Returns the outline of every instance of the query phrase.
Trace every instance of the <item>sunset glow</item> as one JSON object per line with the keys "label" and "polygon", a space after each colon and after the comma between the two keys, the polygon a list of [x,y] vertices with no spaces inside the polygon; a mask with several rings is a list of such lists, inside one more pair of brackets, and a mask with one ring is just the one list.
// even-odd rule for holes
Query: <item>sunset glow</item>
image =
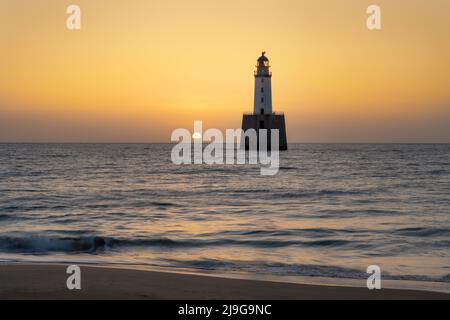
{"label": "sunset glow", "polygon": [[194,119],[202,119],[207,127],[222,128],[240,128],[243,112],[252,111],[254,65],[262,50],[266,50],[272,64],[274,109],[288,113],[288,135],[292,142],[449,142],[450,100],[450,1],[377,1],[383,11],[383,30],[374,32],[365,27],[369,1],[349,0],[340,1],[258,0],[220,2],[203,0],[137,0],[127,3],[117,0],[76,0],[82,11],[82,31],[69,31],[65,28],[66,8],[72,1],[0,0],[0,141],[168,142],[173,128],[191,128]]}

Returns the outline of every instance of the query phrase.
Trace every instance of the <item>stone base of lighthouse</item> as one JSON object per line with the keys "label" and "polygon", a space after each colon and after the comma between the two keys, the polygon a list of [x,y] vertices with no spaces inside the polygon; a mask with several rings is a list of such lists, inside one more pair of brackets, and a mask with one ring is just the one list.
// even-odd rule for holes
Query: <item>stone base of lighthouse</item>
{"label": "stone base of lighthouse", "polygon": [[[279,145],[280,151],[284,151],[288,150],[286,130],[285,116],[277,114],[268,114],[264,115],[263,114],[259,115],[244,115],[243,118],[242,128],[244,132],[250,129],[256,129],[259,138],[259,129],[268,129],[268,149],[271,150],[271,130],[279,129],[279,139],[280,137]],[[246,149],[249,150],[249,144],[246,140]],[[258,145],[259,147],[259,140]]]}

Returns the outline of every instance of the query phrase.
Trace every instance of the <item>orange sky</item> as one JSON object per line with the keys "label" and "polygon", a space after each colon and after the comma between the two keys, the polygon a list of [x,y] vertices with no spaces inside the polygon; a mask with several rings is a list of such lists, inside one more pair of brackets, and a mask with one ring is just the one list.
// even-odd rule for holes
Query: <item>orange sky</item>
{"label": "orange sky", "polygon": [[[204,120],[204,128],[213,127],[222,129],[240,127],[242,113],[253,110],[253,70],[260,52],[265,49],[272,65],[274,110],[287,113],[288,136],[291,142],[450,142],[450,0],[373,1],[355,0],[230,0],[226,1],[206,0],[59,0],[0,0],[0,141],[93,142],[168,142],[173,129],[183,127],[192,128],[194,120]],[[383,31],[368,31],[366,27],[366,8],[375,2],[382,7]],[[66,30],[66,7],[73,2],[82,8],[82,31]]]}

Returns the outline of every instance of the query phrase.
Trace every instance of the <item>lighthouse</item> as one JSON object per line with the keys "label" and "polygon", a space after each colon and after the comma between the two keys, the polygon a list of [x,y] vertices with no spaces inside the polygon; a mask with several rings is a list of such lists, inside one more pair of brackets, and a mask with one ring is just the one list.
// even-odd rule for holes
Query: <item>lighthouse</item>
{"label": "lighthouse", "polygon": [[[259,137],[259,131],[262,129],[268,130],[268,147],[270,150],[271,132],[273,130],[279,130],[279,146],[281,151],[288,149],[286,132],[285,115],[282,113],[274,113],[272,107],[272,73],[270,70],[270,62],[264,51],[258,59],[255,72],[254,73],[255,80],[254,101],[254,109],[252,114],[244,114],[242,126],[244,132],[251,129],[256,130]],[[246,147],[248,150],[248,145],[246,142]]]}
{"label": "lighthouse", "polygon": [[257,64],[255,74],[255,81],[254,104],[254,114],[257,115],[258,114],[263,115],[268,114],[272,114],[272,90],[271,81],[272,75],[270,71],[270,66],[269,59],[265,56],[266,52],[263,52],[261,57],[257,60]]}

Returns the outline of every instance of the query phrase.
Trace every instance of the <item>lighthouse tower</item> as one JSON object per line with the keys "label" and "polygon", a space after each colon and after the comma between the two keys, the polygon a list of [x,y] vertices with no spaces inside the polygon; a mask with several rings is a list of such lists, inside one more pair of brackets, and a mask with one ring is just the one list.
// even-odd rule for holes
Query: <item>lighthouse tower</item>
{"label": "lighthouse tower", "polygon": [[272,75],[270,69],[269,59],[265,56],[266,52],[263,52],[261,57],[257,60],[257,64],[255,74],[255,82],[254,105],[254,115],[268,115],[272,114],[272,92],[271,81]]}
{"label": "lighthouse tower", "polygon": [[[255,78],[254,109],[252,114],[244,114],[242,127],[244,132],[251,129],[257,130],[258,136],[261,129],[267,130],[269,139],[267,147],[271,149],[271,134],[272,130],[278,130],[280,139],[279,143],[280,151],[288,149],[287,140],[285,119],[285,115],[281,113],[275,113],[272,109],[272,85],[271,87],[272,74],[270,71],[270,65],[269,60],[266,56],[266,52],[263,52],[261,57],[257,61],[256,70],[254,74]],[[245,144],[247,149],[249,148],[247,141]]]}

